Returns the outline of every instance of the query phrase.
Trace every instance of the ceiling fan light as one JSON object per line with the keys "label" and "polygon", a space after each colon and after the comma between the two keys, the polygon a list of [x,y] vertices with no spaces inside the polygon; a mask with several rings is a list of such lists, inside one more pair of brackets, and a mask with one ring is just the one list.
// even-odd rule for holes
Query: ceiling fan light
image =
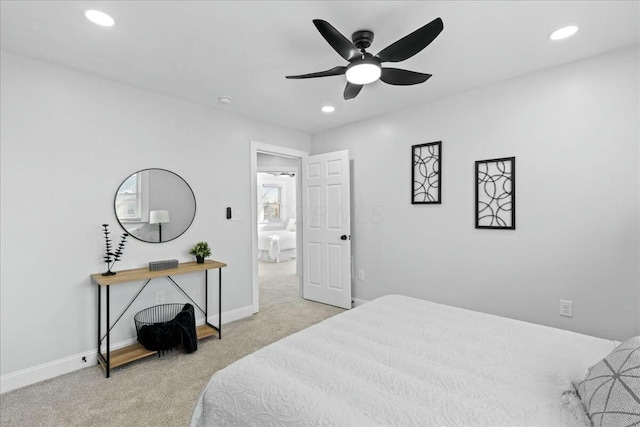
{"label": "ceiling fan light", "polygon": [[346,78],[350,83],[355,84],[362,85],[371,83],[379,79],[381,75],[381,67],[375,63],[366,61],[368,62],[360,62],[349,67],[346,72]]}

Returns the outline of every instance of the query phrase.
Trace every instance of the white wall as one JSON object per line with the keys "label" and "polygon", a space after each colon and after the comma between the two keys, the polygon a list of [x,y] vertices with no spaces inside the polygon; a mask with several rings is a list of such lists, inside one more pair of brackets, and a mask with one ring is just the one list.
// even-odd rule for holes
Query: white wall
{"label": "white wall", "polygon": [[280,156],[276,156],[265,153],[257,153],[257,162],[258,168],[282,168],[288,170],[299,167],[300,160],[296,158],[289,158]]}
{"label": "white wall", "polygon": [[[622,339],[640,333],[639,224],[639,77],[637,47],[534,74],[410,109],[312,136],[312,154],[349,148],[352,163],[352,245],[356,269],[365,269],[365,281],[354,280],[354,297],[367,300],[389,293],[398,293],[608,338]],[[474,229],[474,161],[515,155],[517,164],[517,231]],[[442,205],[411,205],[411,145],[443,140]],[[574,318],[564,318],[559,315],[559,299],[573,300]]]}
{"label": "white wall", "polygon": [[[162,244],[152,244],[129,239],[121,261],[114,270],[143,267],[150,261],[176,258],[182,261],[193,260],[186,250],[195,242],[206,239],[211,245],[214,259],[229,263],[223,272],[223,312],[241,309],[252,305],[250,207],[250,140],[309,151],[310,135],[252,120],[11,54],[2,51],[1,72],[1,298],[1,371],[3,375],[96,348],[96,289],[90,283],[89,274],[106,271],[101,259],[104,250],[100,224],[108,222],[117,237],[121,231],[115,219],[113,204],[115,191],[124,179],[137,170],[153,167],[168,169],[182,176],[193,189],[197,202],[196,217],[190,229],[178,239]],[[165,290],[167,303],[178,297],[169,283],[160,279],[143,292],[139,303],[130,308],[131,317],[137,310],[155,303],[155,290]],[[141,284],[115,286],[112,291],[112,314],[118,314]],[[135,336],[132,318],[127,315],[113,331],[114,342]],[[197,296],[202,297],[202,275],[177,276],[178,281]],[[227,205],[242,213],[242,221],[234,222],[224,219]],[[217,305],[217,296],[211,291],[210,303]]]}

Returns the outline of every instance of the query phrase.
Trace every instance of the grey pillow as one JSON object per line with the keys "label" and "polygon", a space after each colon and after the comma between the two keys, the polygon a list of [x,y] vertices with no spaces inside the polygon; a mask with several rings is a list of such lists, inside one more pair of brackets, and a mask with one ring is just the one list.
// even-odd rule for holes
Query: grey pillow
{"label": "grey pillow", "polygon": [[595,427],[603,426],[611,427],[640,425],[640,335],[627,339],[602,360],[590,368],[586,378],[578,384],[577,391],[589,414]]}

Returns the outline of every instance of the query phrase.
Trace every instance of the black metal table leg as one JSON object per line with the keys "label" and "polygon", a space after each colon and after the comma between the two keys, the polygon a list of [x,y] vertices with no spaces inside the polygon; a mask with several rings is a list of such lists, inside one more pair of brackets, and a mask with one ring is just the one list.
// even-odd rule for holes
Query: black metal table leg
{"label": "black metal table leg", "polygon": [[222,269],[220,268],[218,269],[219,273],[219,296],[218,294],[219,300],[219,320],[218,325],[219,323],[218,330],[218,336],[220,340],[221,338],[221,327],[222,323],[221,316],[221,293],[222,273]]}
{"label": "black metal table leg", "polygon": [[208,270],[204,270],[205,278],[205,324],[208,324]]}
{"label": "black metal table leg", "polygon": [[98,365],[100,363],[101,347],[101,295],[102,291],[101,286],[96,284],[97,288],[97,293],[98,293],[97,297],[98,303],[98,311],[97,309],[98,314],[97,325],[98,329],[97,342],[97,351],[98,355],[97,360]]}
{"label": "black metal table leg", "polygon": [[106,285],[106,323],[107,327],[106,338],[106,377],[109,378],[110,376],[110,327],[109,329],[110,321],[110,287]]}

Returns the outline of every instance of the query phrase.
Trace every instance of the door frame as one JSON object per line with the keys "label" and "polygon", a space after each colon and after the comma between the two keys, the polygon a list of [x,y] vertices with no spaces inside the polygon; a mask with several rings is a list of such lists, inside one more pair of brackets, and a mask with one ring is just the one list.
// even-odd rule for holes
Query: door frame
{"label": "door frame", "polygon": [[[306,151],[298,150],[280,146],[263,143],[256,141],[251,141],[250,157],[251,163],[251,189],[250,193],[251,203],[251,212],[252,252],[252,306],[254,314],[259,312],[259,292],[258,269],[258,241],[257,218],[257,174],[258,170],[257,161],[257,154],[261,153],[284,157],[302,159],[310,154]],[[297,266],[301,265],[299,259],[304,258],[303,248],[301,247],[302,227],[297,227],[296,243],[297,259]],[[297,207],[296,218],[299,218],[299,208],[301,201],[296,200]],[[298,268],[298,272],[299,284],[302,279],[302,270]]]}

